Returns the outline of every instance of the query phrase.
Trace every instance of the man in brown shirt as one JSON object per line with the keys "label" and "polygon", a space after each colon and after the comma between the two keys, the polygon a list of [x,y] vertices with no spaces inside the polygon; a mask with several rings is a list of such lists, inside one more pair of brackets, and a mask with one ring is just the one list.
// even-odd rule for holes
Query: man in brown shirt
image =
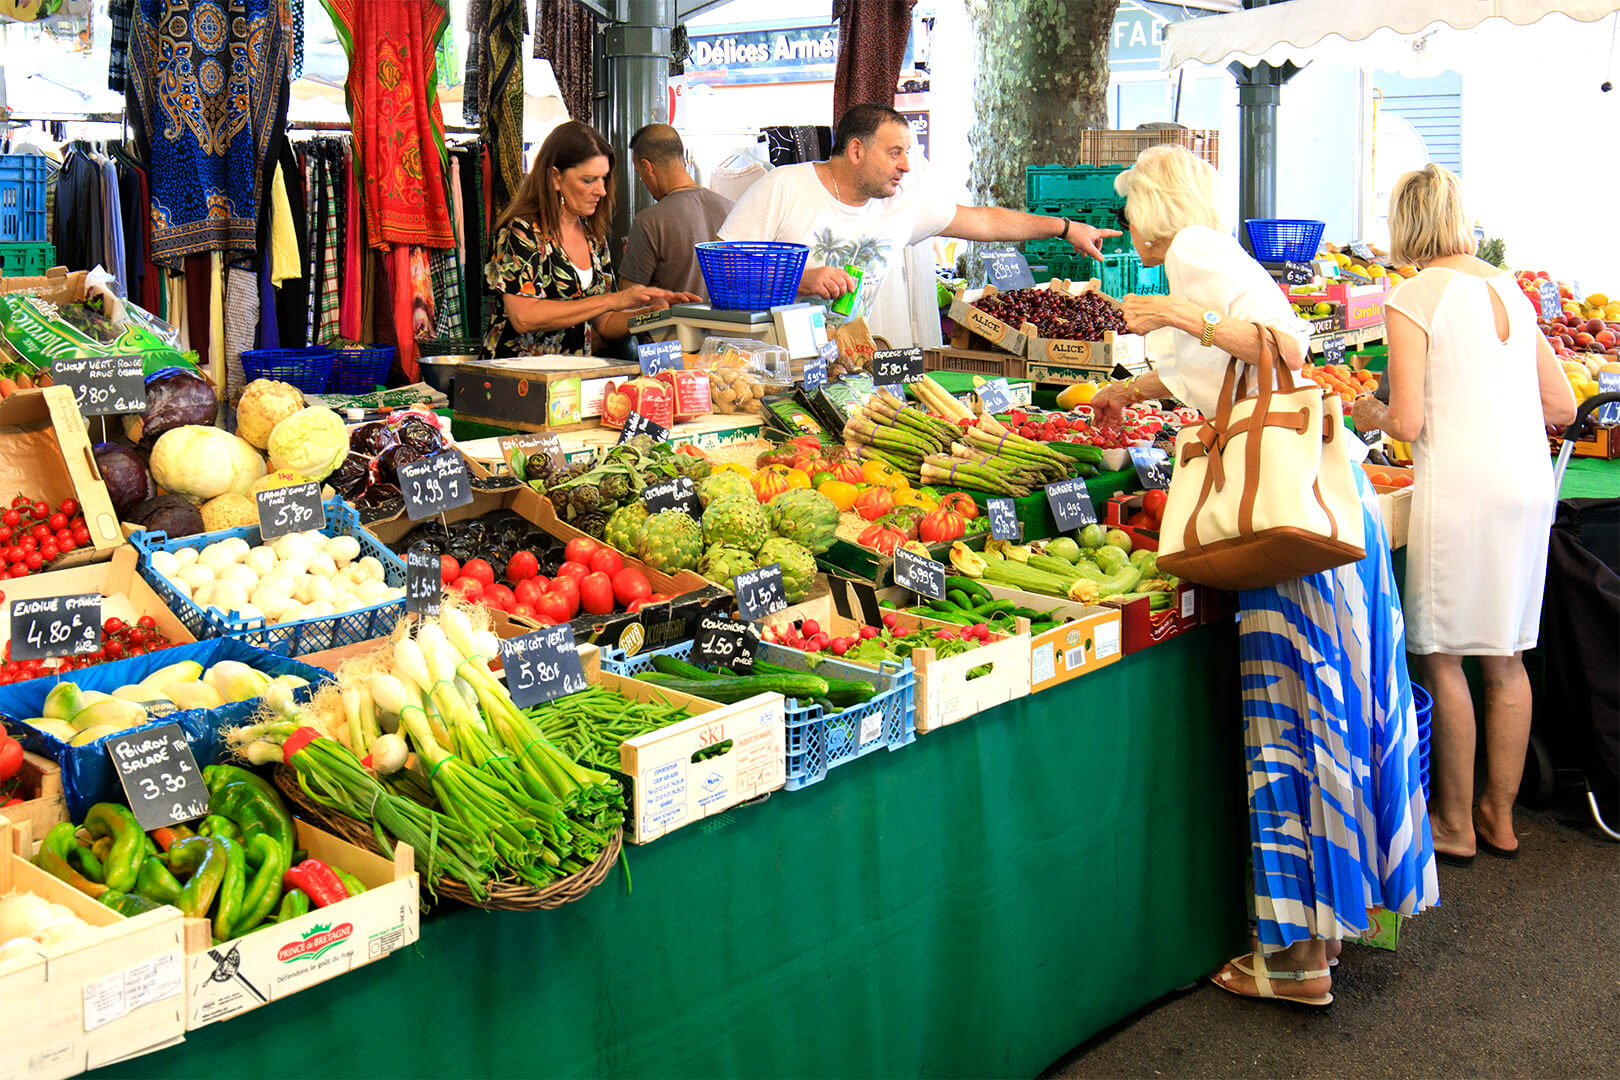
{"label": "man in brown shirt", "polygon": [[694,182],[686,168],[684,146],[674,127],[652,123],[639,129],[630,140],[631,159],[637,176],[657,203],[635,217],[619,271],[623,281],[708,297],[708,292],[697,261],[694,244],[716,240],[719,228],[732,208],[732,202]]}

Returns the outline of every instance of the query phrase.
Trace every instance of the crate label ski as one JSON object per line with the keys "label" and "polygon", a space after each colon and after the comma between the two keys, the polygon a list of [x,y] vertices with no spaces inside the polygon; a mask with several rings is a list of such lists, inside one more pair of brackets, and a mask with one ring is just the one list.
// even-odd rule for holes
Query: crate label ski
{"label": "crate label ski", "polygon": [[518,708],[528,708],[565,695],[583,691],[587,686],[572,626],[564,623],[500,641],[500,652],[509,694]]}
{"label": "crate label ski", "polygon": [[473,502],[470,477],[464,459],[458,451],[450,450],[399,466],[397,471],[408,517],[416,522]]}

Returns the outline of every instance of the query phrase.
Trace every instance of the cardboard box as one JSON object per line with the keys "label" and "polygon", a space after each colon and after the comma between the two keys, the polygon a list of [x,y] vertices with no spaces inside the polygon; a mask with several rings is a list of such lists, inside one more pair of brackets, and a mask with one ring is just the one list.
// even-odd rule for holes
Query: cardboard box
{"label": "cardboard box", "polygon": [[592,357],[548,356],[493,359],[459,366],[451,400],[458,417],[496,427],[527,431],[563,431],[597,427],[608,381],[640,376],[639,365]]}
{"label": "cardboard box", "polygon": [[1384,302],[1391,290],[1385,286],[1374,283],[1362,285],[1338,283],[1327,283],[1320,290],[1309,293],[1289,291],[1289,285],[1278,283],[1291,303],[1312,304],[1327,302],[1338,305],[1336,329],[1356,329],[1382,323]]}
{"label": "cardboard box", "polygon": [[54,505],[71,496],[79,502],[92,543],[63,555],[52,566],[58,570],[106,560],[125,542],[115,512],[96,464],[87,427],[68,386],[19,391],[0,401],[0,491],[25,493]]}
{"label": "cardboard box", "polygon": [[56,304],[69,303],[83,299],[88,272],[83,270],[70,272],[64,267],[57,266],[50,269],[42,276],[0,277],[0,294],[29,293],[36,294]]}
{"label": "cardboard box", "polygon": [[[1586,433],[1574,441],[1573,457],[1588,457],[1606,460],[1620,457],[1620,426],[1606,426],[1597,424],[1594,418]],[[1550,441],[1551,451],[1555,454],[1560,452],[1563,438],[1554,436]]]}
{"label": "cardboard box", "polygon": [[950,347],[925,347],[923,351],[925,371],[962,371],[980,374],[991,377],[1023,378],[1025,370],[1025,359],[1001,352]]}
{"label": "cardboard box", "polygon": [[[921,734],[953,724],[1030,692],[1030,636],[1027,632],[1013,635],[991,633],[991,643],[943,660],[931,648],[915,648],[910,657],[915,673],[915,730]],[[836,612],[831,595],[820,604],[800,605],[801,617],[815,618],[831,636],[847,636],[868,623]],[[912,629],[923,627],[935,628],[946,624],[898,610],[894,613],[897,625]],[[989,664],[991,671],[969,676],[970,671]],[[782,621],[780,615],[770,617],[773,623]]]}
{"label": "cardboard box", "polygon": [[[786,780],[785,700],[780,694],[764,693],[730,704],[722,704],[600,671],[598,650],[581,650],[587,679],[639,702],[660,701],[685,706],[693,717],[626,741],[620,747],[620,770],[628,780],[627,839],[636,844],[648,843],[679,828],[784,787]],[[705,758],[703,751],[730,742],[730,748]]]}
{"label": "cardboard box", "polygon": [[[103,596],[102,619],[117,616],[130,623],[144,614],[153,617],[159,630],[174,644],[194,643],[195,637],[164,603],[162,598],[138,573],[138,551],[127,543],[113,551],[110,561],[55,570],[5,582],[4,593],[7,601],[99,592]],[[9,619],[0,619],[0,648],[9,642],[10,630]]]}
{"label": "cardboard box", "polygon": [[1102,599],[1101,605],[1118,608],[1122,618],[1121,624],[1125,655],[1131,655],[1201,625],[1200,587],[1184,581],[1172,592],[1172,604],[1167,610],[1152,612],[1150,597],[1144,596],[1129,600],[1119,597]]}
{"label": "cardboard box", "polygon": [[41,837],[55,824],[68,820],[60,768],[52,759],[26,751],[17,778],[20,782],[12,794],[23,800],[21,803],[0,808],[0,813],[16,825],[27,824],[33,836]]}
{"label": "cardboard box", "polygon": [[182,916],[169,906],[128,919],[34,866],[21,853],[34,847],[30,827],[16,827],[0,816],[0,895],[16,890],[29,892],[69,908],[97,931],[55,946],[41,946],[36,956],[0,964],[0,1014],[8,1018],[6,1037],[0,1041],[0,1079],[57,1080],[181,1042],[185,1031],[185,961]]}
{"label": "cardboard box", "polygon": [[951,343],[958,349],[966,349],[970,343],[967,333],[976,335],[996,347],[1018,356],[1026,354],[1027,338],[1023,332],[985,312],[974,305],[977,300],[996,295],[998,291],[994,285],[986,285],[983,289],[974,290],[958,289],[953,296],[948,315],[957,324],[958,334]]}
{"label": "cardboard box", "polygon": [[408,844],[397,844],[392,862],[298,820],[298,845],[310,856],[351,873],[367,886],[366,892],[284,923],[264,925],[246,935],[213,945],[209,920],[184,919],[186,963],[186,1031],[232,1018],[372,962],[418,941],[420,896],[413,851]]}
{"label": "cardboard box", "polygon": [[[1389,534],[1391,551],[1406,546],[1409,540],[1413,493],[1412,485],[1390,486],[1374,483],[1373,487],[1378,496],[1380,511]],[[1412,467],[1385,466],[1373,466],[1386,473],[1398,473],[1410,477],[1416,475]]]}

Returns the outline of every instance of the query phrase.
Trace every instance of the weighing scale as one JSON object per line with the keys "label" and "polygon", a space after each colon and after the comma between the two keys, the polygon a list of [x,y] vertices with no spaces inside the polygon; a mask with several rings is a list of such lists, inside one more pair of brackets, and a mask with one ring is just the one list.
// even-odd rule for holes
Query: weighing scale
{"label": "weighing scale", "polygon": [[716,309],[705,303],[677,304],[665,310],[632,317],[628,329],[657,342],[678,337],[685,353],[698,353],[706,337],[750,339],[786,348],[792,361],[813,358],[828,340],[825,305],[818,303],[797,303],[760,310]]}

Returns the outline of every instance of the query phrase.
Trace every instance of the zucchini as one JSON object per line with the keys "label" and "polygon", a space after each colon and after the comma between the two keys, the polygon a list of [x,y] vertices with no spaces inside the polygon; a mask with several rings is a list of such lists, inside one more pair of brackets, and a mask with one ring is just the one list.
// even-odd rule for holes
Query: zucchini
{"label": "zucchini", "polygon": [[806,700],[829,695],[828,680],[805,673],[786,675],[776,673],[737,677],[718,676],[706,679],[685,679],[659,673],[648,673],[635,676],[640,681],[644,681],[663,688],[723,703],[732,703],[760,693],[771,692]]}
{"label": "zucchini", "polygon": [[[817,676],[824,679],[828,687],[826,698],[840,708],[862,703],[874,697],[879,689],[871,683],[860,679],[848,680]],[[789,676],[805,674],[802,671],[756,658],[755,669],[757,673]]]}
{"label": "zucchini", "polygon": [[1044,444],[1046,448],[1056,451],[1081,462],[1093,465],[1099,465],[1103,460],[1104,455],[1101,448],[1085,444],[1056,441]]}
{"label": "zucchini", "polygon": [[681,678],[697,680],[710,680],[720,677],[715,673],[692,664],[687,661],[671,656],[652,656],[653,666],[657,672]]}
{"label": "zucchini", "polygon": [[946,579],[946,590],[960,590],[971,598],[975,598],[976,602],[985,602],[994,598],[988,589],[980,582],[968,577],[959,575],[949,575]]}

